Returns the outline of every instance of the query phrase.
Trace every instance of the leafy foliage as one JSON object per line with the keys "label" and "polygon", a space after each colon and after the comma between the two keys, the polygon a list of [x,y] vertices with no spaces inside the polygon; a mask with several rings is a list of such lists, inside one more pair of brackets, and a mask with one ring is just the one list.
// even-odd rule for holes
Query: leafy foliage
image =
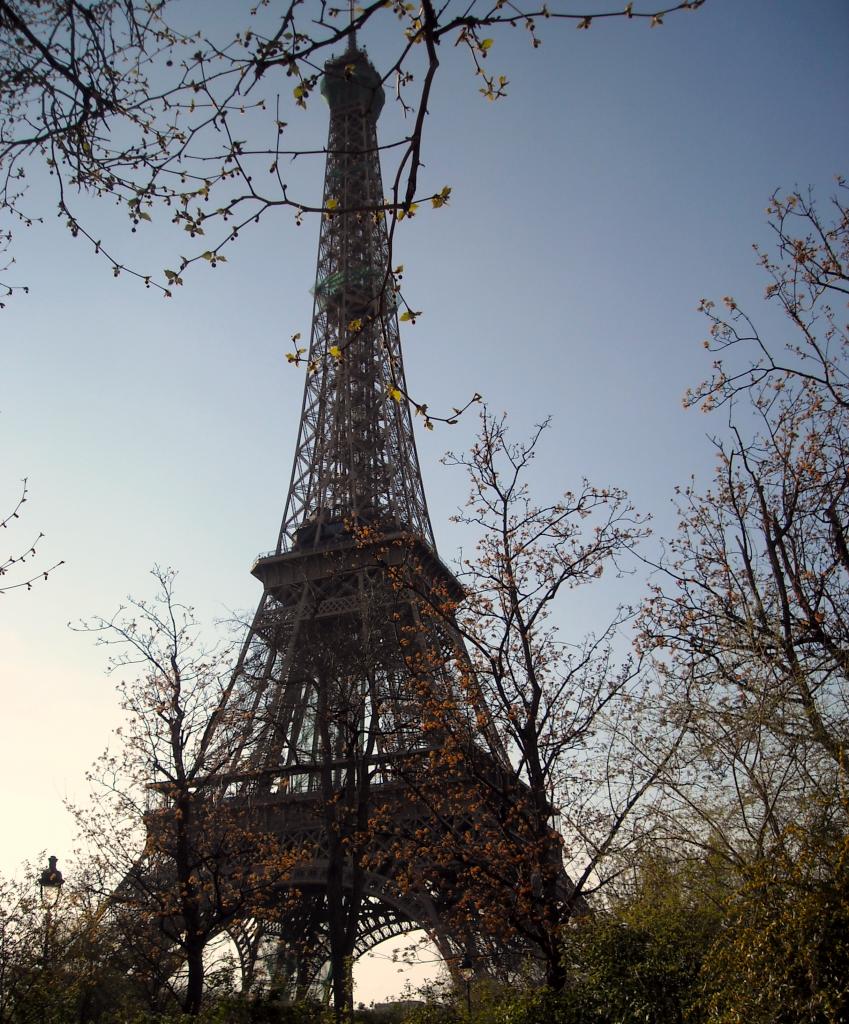
{"label": "leafy foliage", "polygon": [[782,1024],[800,1020],[829,1024],[845,1020],[849,1005],[849,837],[844,828],[821,822],[819,829],[791,828],[791,841],[783,844],[745,868],[744,882],[728,905],[724,931],[711,950],[704,971],[710,1024],[762,1024]]}

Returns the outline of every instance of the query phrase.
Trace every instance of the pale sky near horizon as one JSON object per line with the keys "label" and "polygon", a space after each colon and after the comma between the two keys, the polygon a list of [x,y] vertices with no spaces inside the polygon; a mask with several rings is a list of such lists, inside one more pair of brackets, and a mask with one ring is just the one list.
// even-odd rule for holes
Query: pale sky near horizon
{"label": "pale sky near horizon", "polygon": [[[451,204],[402,224],[395,244],[409,300],[425,314],[402,332],[410,391],[434,408],[456,406],[478,390],[496,412],[507,409],[519,435],[550,412],[553,421],[534,468],[534,486],[551,496],[581,479],[627,488],[640,511],[653,514],[658,537],[673,532],[672,491],[693,473],[706,480],[713,459],[706,435],[723,424],[681,409],[681,394],[711,369],[698,299],[732,294],[784,342],[781,324],[762,308],[764,281],[750,245],[770,241],[764,210],[773,190],[812,186],[825,209],[836,173],[848,170],[849,7],[844,0],[708,0],[700,11],[669,16],[661,29],[613,20],[578,33],[573,26],[543,26],[543,46],[535,52],[522,31],[495,35],[488,68],[509,78],[507,99],[488,104],[459,50],[446,49],[428,120],[423,188],[453,187]],[[207,622],[256,605],[260,587],[248,572],[253,556],[276,542],[295,441],[304,378],[284,361],[290,335],[309,333],[318,223],[308,217],[299,229],[286,211],[244,233],[223,267],[195,269],[169,302],[125,276],[118,279],[54,218],[55,199],[37,182],[31,202],[47,223],[16,232],[14,278],[31,286],[0,312],[0,512],[13,507],[21,477],[28,476],[31,496],[21,520],[1,538],[11,552],[45,531],[36,566],[66,560],[46,584],[0,596],[0,873],[14,874],[24,860],[51,851],[72,872],[73,826],[62,801],[85,799],[85,771],[106,744],[119,715],[112,681],[104,677],[105,658],[88,637],[67,630],[67,621],[114,611],[127,593],[150,595],[153,563],[179,568],[179,593]],[[462,474],[438,464],[443,450],[468,448],[476,426],[473,412],[456,427],[416,435],[437,543],[448,563],[470,539],[448,520],[466,496]],[[641,578],[609,583],[603,600],[580,594],[562,620],[580,637],[609,602],[639,597]],[[134,260],[164,260],[175,250],[157,224],[119,242]],[[323,146],[328,114],[320,101],[285,113],[304,139]],[[396,992],[404,977],[383,966],[357,995],[366,1000]],[[362,39],[378,69],[389,60],[390,20]],[[317,202],[322,186],[321,161],[296,168],[302,188]],[[391,100],[378,124],[383,143],[404,127]],[[119,214],[107,201],[89,214],[108,233]],[[214,23],[227,4],[187,5]]]}

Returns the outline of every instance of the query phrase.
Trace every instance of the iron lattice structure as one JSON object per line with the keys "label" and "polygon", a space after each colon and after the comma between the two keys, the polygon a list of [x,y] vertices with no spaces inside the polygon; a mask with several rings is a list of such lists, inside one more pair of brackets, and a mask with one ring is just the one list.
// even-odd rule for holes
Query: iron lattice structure
{"label": "iron lattice structure", "polygon": [[[376,124],[384,100],[381,80],[363,52],[353,46],[342,57],[328,62],[321,86],[331,112],[323,205],[337,209],[322,221],[307,377],[292,475],[276,549],[257,558],[252,571],[265,588],[237,669],[255,702],[236,757],[239,771],[291,771],[292,785],[307,790],[319,788],[311,768],[325,753],[315,722],[318,699],[328,699],[329,680],[318,695],[318,675],[347,678],[338,695],[341,711],[368,718],[374,701],[382,707],[378,743],[407,751],[415,712],[401,692],[409,670],[397,657],[402,632],[425,636],[449,657],[458,640],[443,623],[436,638],[422,624],[409,594],[387,579],[390,561],[397,570],[414,565],[421,584],[459,597],[460,586],[437,556],[420,471],[408,403],[396,399],[405,382],[385,217],[378,211],[383,202]],[[373,665],[382,675],[381,688],[368,695],[351,682],[370,673]],[[351,616],[360,624],[353,634]]]}
{"label": "iron lattice structure", "polygon": [[276,550],[258,558],[252,571],[265,588],[235,671],[233,690],[241,709],[225,799],[244,808],[252,827],[305,854],[288,879],[277,909],[258,914],[235,934],[246,974],[263,962],[278,983],[301,995],[330,969],[333,974],[384,939],[424,927],[446,958],[460,957],[474,940],[453,921],[446,869],[419,865],[418,881],[410,884],[410,864],[397,862],[398,836],[438,831],[433,812],[410,785],[410,773],[423,770],[439,742],[425,726],[427,702],[454,695],[469,662],[450,615],[434,614],[432,608],[461,597],[459,584],[437,556],[422,483],[408,403],[396,398],[405,385],[385,217],[379,210],[383,202],[376,124],[384,99],[380,77],[354,43],[343,56],[327,63],[321,88],[330,106],[330,125],[321,228],[308,373],[290,487]]}
{"label": "iron lattice structure", "polygon": [[385,218],[378,211],[384,202],[378,153],[376,122],[384,101],[380,79],[361,51],[351,50],[340,59],[328,63],[321,87],[331,110],[323,205],[341,210],[324,219],[320,235],[309,364],[317,370],[307,378],[293,471],[277,549],[321,545],[342,521],[375,522],[407,529],[434,547],[408,404],[392,398],[405,385]]}

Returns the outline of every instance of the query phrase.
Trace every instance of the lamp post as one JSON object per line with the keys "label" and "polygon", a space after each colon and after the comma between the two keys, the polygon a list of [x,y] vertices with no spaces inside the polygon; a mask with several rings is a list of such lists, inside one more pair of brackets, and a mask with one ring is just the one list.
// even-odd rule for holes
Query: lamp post
{"label": "lamp post", "polygon": [[42,871],[39,882],[39,886],[41,903],[45,910],[45,930],[43,956],[43,962],[45,969],[49,961],[49,948],[51,921],[51,912],[57,906],[64,880],[62,873],[57,869],[57,856],[49,856],[48,865]]}
{"label": "lamp post", "polygon": [[460,978],[465,982],[467,1014],[467,1019],[471,1022],[471,1004],[470,985],[475,975],[475,968],[469,951],[467,950],[457,968]]}
{"label": "lamp post", "polygon": [[48,861],[48,866],[43,869],[39,883],[40,893],[42,905],[47,909],[52,909],[56,907],[64,880],[62,873],[57,869],[57,856],[49,856]]}

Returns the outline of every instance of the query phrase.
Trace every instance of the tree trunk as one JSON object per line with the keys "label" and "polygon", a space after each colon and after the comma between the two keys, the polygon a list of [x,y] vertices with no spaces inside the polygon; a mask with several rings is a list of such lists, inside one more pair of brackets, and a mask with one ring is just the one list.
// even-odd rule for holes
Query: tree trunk
{"label": "tree trunk", "polygon": [[567,981],[568,975],[563,963],[562,951],[559,946],[549,953],[546,968],[546,986],[553,991],[558,992],[562,991]]}
{"label": "tree trunk", "polygon": [[198,897],[192,878],[190,851],[190,831],[193,826],[192,800],[188,792],[182,792],[176,802],[177,814],[177,826],[175,860],[178,881],[182,890],[181,911],[186,932],[185,949],[188,976],[186,994],[183,1007],[187,1014],[195,1016],[200,1012],[204,983],[204,967],[203,960],[205,941],[201,936]]}
{"label": "tree trunk", "polygon": [[203,994],[204,982],[204,965],[203,961],[204,943],[195,941],[188,941],[186,948],[186,958],[188,973],[186,995],[184,1003],[184,1011],[191,1016],[197,1016],[200,1012]]}
{"label": "tree trunk", "polygon": [[339,1024],[345,1019],[348,1005],[351,1001],[348,980],[348,957],[346,947],[346,929],[343,882],[344,854],[338,836],[331,833],[328,844],[327,896],[328,904],[331,973],[334,1013],[334,1020]]}

